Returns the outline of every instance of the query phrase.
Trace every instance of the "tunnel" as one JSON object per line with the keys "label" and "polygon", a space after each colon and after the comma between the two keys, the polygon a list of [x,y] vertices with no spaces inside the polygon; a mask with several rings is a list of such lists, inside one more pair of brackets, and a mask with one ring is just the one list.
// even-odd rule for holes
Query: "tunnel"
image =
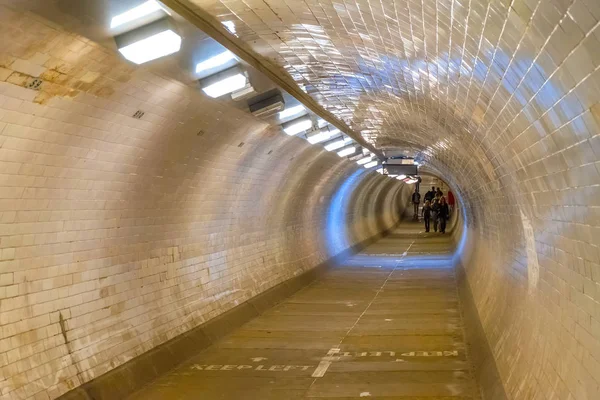
{"label": "tunnel", "polygon": [[[0,400],[296,399],[597,400],[600,392],[600,1],[586,0],[0,0]],[[424,198],[432,186],[454,197],[445,232],[423,229]],[[421,194],[415,220],[412,194]]]}

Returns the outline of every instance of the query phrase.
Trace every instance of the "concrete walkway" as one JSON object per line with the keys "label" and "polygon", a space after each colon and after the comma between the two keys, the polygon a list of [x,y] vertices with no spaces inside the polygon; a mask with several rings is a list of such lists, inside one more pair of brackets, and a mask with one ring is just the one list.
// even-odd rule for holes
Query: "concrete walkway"
{"label": "concrete walkway", "polygon": [[406,222],[392,234],[347,260],[344,265],[331,269],[315,282],[188,362],[134,395],[129,399],[229,399],[233,400],[352,399],[479,399],[478,389],[473,380],[466,351],[454,274],[450,261],[451,244],[447,236],[421,234],[422,226]]}

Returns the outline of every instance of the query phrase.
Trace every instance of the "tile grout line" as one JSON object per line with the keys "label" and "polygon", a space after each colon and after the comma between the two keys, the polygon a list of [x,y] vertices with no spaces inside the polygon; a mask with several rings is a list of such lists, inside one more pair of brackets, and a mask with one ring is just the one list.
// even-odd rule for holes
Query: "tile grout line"
{"label": "tile grout line", "polygon": [[311,383],[308,389],[309,391],[318,378],[323,377],[332,363],[332,357],[340,351],[339,347],[341,344],[355,327],[377,298],[389,280],[392,275],[397,269],[400,263],[408,253],[413,244],[415,243],[416,239],[411,242],[411,243],[393,268],[390,272],[381,286],[378,290],[373,298],[358,317],[355,322],[339,341],[338,344],[330,349],[325,357],[320,362],[311,376],[315,378]]}

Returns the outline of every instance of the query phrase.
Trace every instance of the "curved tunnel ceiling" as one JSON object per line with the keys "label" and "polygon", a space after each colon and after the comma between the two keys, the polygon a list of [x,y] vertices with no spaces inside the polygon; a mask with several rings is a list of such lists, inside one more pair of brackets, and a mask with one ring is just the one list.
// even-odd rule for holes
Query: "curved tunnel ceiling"
{"label": "curved tunnel ceiling", "polygon": [[[566,123],[584,114],[594,104],[584,83],[598,84],[600,32],[597,28],[600,15],[600,4],[592,0],[563,1],[537,0],[492,1],[472,0],[391,1],[373,0],[351,1],[298,1],[190,0],[194,5],[208,12],[261,55],[283,67],[301,87],[323,106],[380,149],[420,150],[424,159],[435,158],[440,165],[452,166],[454,160],[444,151],[453,148],[464,153],[486,155],[485,164],[510,155],[501,153],[517,138],[523,139],[519,146],[522,151],[534,143],[527,137],[548,135]],[[596,71],[595,79],[586,79]]]}

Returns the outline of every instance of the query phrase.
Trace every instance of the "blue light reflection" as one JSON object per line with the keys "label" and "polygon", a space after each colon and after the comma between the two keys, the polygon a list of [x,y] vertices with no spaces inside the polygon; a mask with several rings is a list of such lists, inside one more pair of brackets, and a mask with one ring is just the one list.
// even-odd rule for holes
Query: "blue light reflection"
{"label": "blue light reflection", "polygon": [[366,175],[368,171],[362,168],[360,168],[346,178],[346,179],[339,187],[334,194],[328,210],[325,230],[326,236],[326,247],[329,255],[335,255],[351,246],[346,229],[347,222],[346,217],[348,213],[348,207],[353,190]]}

